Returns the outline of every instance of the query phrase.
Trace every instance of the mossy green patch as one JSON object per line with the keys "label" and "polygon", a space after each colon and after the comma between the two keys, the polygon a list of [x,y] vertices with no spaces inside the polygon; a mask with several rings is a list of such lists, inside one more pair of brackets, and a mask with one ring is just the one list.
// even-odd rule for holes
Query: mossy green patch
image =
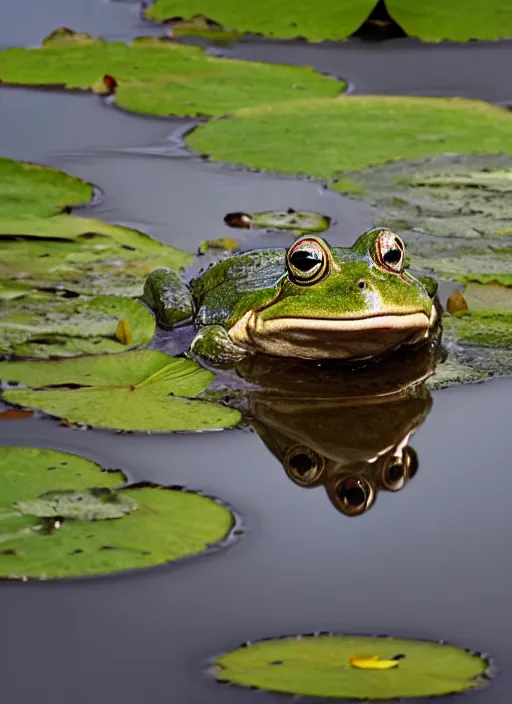
{"label": "mossy green patch", "polygon": [[469,311],[453,316],[450,322],[454,327],[458,339],[496,348],[512,349],[512,312],[508,311],[491,311],[479,310],[473,312]]}
{"label": "mossy green patch", "polygon": [[[84,354],[115,353],[146,344],[151,340],[155,329],[154,316],[139,301],[110,296],[68,298],[46,293],[27,293],[3,304],[0,308],[0,354],[22,357],[66,357]],[[116,332],[120,320],[127,320],[131,334],[129,342],[121,342]]]}
{"label": "mossy green patch", "polygon": [[85,203],[91,199],[93,191],[91,185],[84,182],[59,170],[30,163],[14,161],[6,158],[0,158],[0,218],[23,218],[29,215],[41,217],[47,217],[55,214],[67,207]]}
{"label": "mossy green patch", "polygon": [[363,169],[371,165],[450,152],[498,154],[512,151],[512,122],[506,110],[477,101],[457,99],[393,97],[363,97],[346,96],[335,100],[314,100],[239,110],[229,119],[215,120],[200,126],[187,136],[187,142],[195,150],[220,160],[266,170],[309,175],[321,179],[334,179],[343,173]]}
{"label": "mossy green patch", "polygon": [[303,98],[334,97],[343,90],[344,84],[306,68],[222,59],[209,56],[197,47],[183,45],[167,40],[149,38],[145,41],[135,41],[129,45],[121,43],[93,42],[49,43],[40,48],[24,49],[17,48],[0,51],[0,78],[4,83],[26,85],[54,85],[75,89],[105,91],[103,76],[114,78],[115,84],[109,79],[108,83],[116,88],[116,104],[130,111],[156,115],[222,115],[243,107],[278,103]]}
{"label": "mossy green patch", "polygon": [[[217,678],[222,681],[274,691],[306,696],[372,700],[382,700],[450,694],[474,688],[482,684],[482,678],[488,666],[483,658],[447,644],[389,638],[346,636],[319,636],[262,641],[221,656],[215,662]],[[373,658],[391,662],[396,656],[401,659],[390,669],[359,669],[358,663],[363,665]]]}
{"label": "mossy green patch", "polygon": [[0,362],[0,379],[19,382],[35,390],[7,389],[2,397],[6,402],[41,410],[70,422],[115,430],[162,432],[208,430],[230,427],[239,423],[241,416],[239,412],[219,404],[192,399],[211,383],[214,375],[190,360],[171,357],[163,353],[150,350],[144,350],[117,355],[93,356],[55,362]]}
{"label": "mossy green patch", "polygon": [[25,579],[29,578],[44,579],[98,575],[162,564],[204,551],[211,545],[226,538],[233,525],[233,517],[229,510],[212,500],[190,492],[173,490],[157,486],[125,485],[122,472],[105,472],[96,463],[72,454],[51,450],[20,447],[2,447],[0,452],[0,575],[4,578]]}
{"label": "mossy green patch", "polygon": [[325,0],[321,3],[314,4],[307,0],[282,0],[278,3],[273,0],[262,0],[258,3],[241,2],[237,0],[158,0],[146,10],[146,16],[150,19],[161,21],[176,18],[190,19],[197,15],[203,15],[229,29],[234,29],[241,33],[259,33],[269,37],[292,38],[301,36],[313,41],[344,39],[357,30],[369,15],[375,4],[375,0],[346,0],[342,3],[336,0]]}

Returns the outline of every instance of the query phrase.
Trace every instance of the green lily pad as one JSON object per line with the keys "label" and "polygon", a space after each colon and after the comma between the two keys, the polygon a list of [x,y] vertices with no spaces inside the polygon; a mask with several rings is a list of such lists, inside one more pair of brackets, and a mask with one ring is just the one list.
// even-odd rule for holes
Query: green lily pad
{"label": "green lily pad", "polygon": [[478,344],[496,348],[512,349],[512,311],[492,311],[478,310],[473,312],[469,310],[451,317],[450,322],[454,328],[458,339]]}
{"label": "green lily pad", "polygon": [[236,212],[227,214],[224,219],[227,225],[234,228],[246,228],[255,227],[267,229],[288,230],[303,232],[322,232],[330,228],[331,220],[328,216],[324,216],[314,211],[299,211],[289,208],[288,210],[282,211],[268,211],[258,212],[251,215],[246,213]]}
{"label": "green lily pad", "polygon": [[426,382],[426,386],[432,391],[438,390],[465,383],[477,383],[486,379],[488,375],[470,367],[466,364],[449,358],[446,362],[437,365],[434,373]]}
{"label": "green lily pad", "polygon": [[[34,293],[13,300],[0,308],[0,354],[33,357],[69,356],[107,352],[119,352],[148,343],[153,337],[155,326],[154,316],[138,301],[110,296],[63,298],[51,294]],[[123,344],[117,337],[116,333],[119,320],[128,320],[132,335],[130,344]]]}
{"label": "green lily pad", "polygon": [[[483,658],[447,644],[379,637],[347,636],[326,636],[269,640],[249,645],[222,656],[215,661],[217,679],[222,681],[274,691],[307,696],[378,700],[432,696],[459,692],[480,686],[488,664]],[[364,658],[373,656],[388,660],[401,656],[396,667],[384,670],[374,669],[357,669],[349,664],[351,658]]]}
{"label": "green lily pad", "polygon": [[91,185],[56,169],[45,167],[35,164],[15,161],[5,158],[0,158],[0,218],[19,218],[26,217],[28,213],[33,216],[46,217],[57,213],[66,207],[86,203],[91,199],[93,191]]}
{"label": "green lily pad", "polygon": [[57,451],[20,447],[2,447],[0,453],[0,575],[5,578],[27,578],[46,579],[104,574],[162,564],[202,552],[215,543],[225,539],[233,526],[233,516],[227,509],[211,499],[189,492],[168,489],[164,487],[139,485],[126,486],[122,472],[105,472],[95,463],[75,455]]}
{"label": "green lily pad", "polygon": [[131,297],[142,296],[145,277],[156,268],[163,267],[179,269],[191,263],[193,256],[188,253],[163,244],[137,231],[104,223],[96,220],[64,215],[49,218],[27,218],[15,220],[0,220],[0,279],[44,290],[50,288],[86,294],[104,294]]}
{"label": "green lily pad", "polygon": [[241,2],[237,0],[157,0],[146,11],[146,16],[151,20],[162,21],[174,18],[190,19],[197,15],[203,15],[227,28],[234,29],[241,33],[257,33],[267,36],[283,38],[305,37],[312,41],[345,39],[358,29],[368,16],[375,5],[376,0],[346,0],[342,3],[335,0],[325,0],[321,3],[313,4],[308,0],[282,0],[278,3],[273,0],[260,0],[258,4]]}
{"label": "green lily pad", "polygon": [[200,243],[198,250],[199,254],[204,254],[210,251],[215,251],[234,252],[239,250],[240,246],[239,242],[232,238],[220,238],[213,240],[206,240]]}
{"label": "green lily pad", "polygon": [[[203,369],[192,360],[171,357],[164,353],[150,350],[143,350],[117,355],[94,356],[53,362],[0,362],[0,379],[18,382],[37,390],[9,389],[2,394],[3,401],[40,410],[70,422],[117,430],[162,432],[208,430],[232,427],[240,422],[241,416],[238,411],[216,403],[191,399],[205,389],[213,380],[213,374]],[[71,385],[76,388],[54,388]]]}
{"label": "green lily pad", "polygon": [[338,100],[313,100],[239,110],[230,119],[214,120],[200,126],[188,135],[186,141],[196,151],[209,154],[215,159],[278,172],[303,174],[322,179],[333,179],[343,173],[402,159],[415,159],[438,154],[464,152],[471,154],[500,154],[512,151],[512,128],[509,114],[506,110],[477,101],[457,99],[371,96],[364,97],[344,96]]}
{"label": "green lily pad", "polygon": [[386,6],[391,16],[409,36],[414,36],[428,42],[435,42],[446,40],[465,42],[471,39],[492,40],[512,37],[512,9],[508,0],[490,0],[484,4],[479,0],[431,0],[421,3],[412,3],[408,0],[386,0]]}
{"label": "green lily pad", "polygon": [[[512,234],[512,220],[509,204],[512,187],[512,160],[509,156],[470,155],[452,154],[412,161],[405,161],[367,169],[352,176],[371,197],[374,204],[378,209],[381,222],[396,223],[395,229],[461,240],[503,239]],[[332,187],[338,190],[338,183]]]}
{"label": "green lily pad", "polygon": [[58,85],[70,89],[97,90],[105,92],[103,76],[109,76],[109,85],[116,89],[116,105],[131,111],[156,115],[223,115],[241,107],[279,103],[301,98],[334,97],[342,91],[345,84],[307,68],[221,59],[209,56],[199,48],[180,44],[165,39],[145,38],[128,45],[123,43],[87,42],[46,43],[42,48],[22,49],[16,48],[0,51],[0,80],[8,84],[33,85]]}
{"label": "green lily pad", "polygon": [[189,20],[173,21],[171,25],[171,33],[176,38],[187,36],[195,36],[221,46],[228,46],[234,43],[239,37],[240,33],[235,30],[229,30],[201,15],[198,15]]}

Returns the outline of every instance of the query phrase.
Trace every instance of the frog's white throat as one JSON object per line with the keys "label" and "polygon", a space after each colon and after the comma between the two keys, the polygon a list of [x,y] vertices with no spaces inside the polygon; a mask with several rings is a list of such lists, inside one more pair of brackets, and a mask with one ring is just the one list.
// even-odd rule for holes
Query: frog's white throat
{"label": "frog's white throat", "polygon": [[256,311],[248,311],[228,332],[232,340],[252,351],[273,355],[314,359],[336,358],[341,359],[362,359],[384,353],[404,344],[413,344],[425,338],[438,316],[434,305],[430,317],[425,312],[379,315],[357,319],[330,319],[284,318],[269,320],[263,320]]}

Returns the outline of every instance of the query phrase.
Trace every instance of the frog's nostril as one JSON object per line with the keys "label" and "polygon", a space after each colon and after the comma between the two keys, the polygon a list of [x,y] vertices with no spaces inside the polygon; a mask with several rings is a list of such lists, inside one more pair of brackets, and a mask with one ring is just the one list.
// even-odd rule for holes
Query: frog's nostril
{"label": "frog's nostril", "polygon": [[362,280],[359,280],[357,284],[358,288],[362,290],[366,289],[367,285],[365,281],[361,279]]}

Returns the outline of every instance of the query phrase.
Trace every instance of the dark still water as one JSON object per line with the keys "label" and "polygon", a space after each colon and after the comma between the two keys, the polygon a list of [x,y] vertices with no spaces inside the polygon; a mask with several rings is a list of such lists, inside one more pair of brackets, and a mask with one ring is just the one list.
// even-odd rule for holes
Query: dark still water
{"label": "dark still water", "polygon": [[121,436],[104,432],[83,432],[61,428],[51,421],[10,421],[2,424],[2,443],[53,447],[81,454],[107,466],[127,469],[131,478],[183,484],[223,497],[244,515],[246,533],[236,544],[222,552],[177,565],[131,575],[69,583],[2,584],[0,590],[3,620],[2,689],[6,702],[20,704],[34,699],[50,703],[57,697],[73,702],[186,702],[191,704],[280,700],[274,695],[220,686],[204,672],[210,657],[250,639],[320,630],[362,633],[388,633],[402,637],[439,639],[493,654],[501,672],[485,690],[470,694],[472,701],[499,704],[510,701],[512,651],[508,619],[512,572],[509,559],[512,532],[509,412],[512,379],[434,393],[432,410],[411,442],[419,457],[419,470],[399,493],[380,492],[373,508],[360,517],[348,518],[335,509],[321,486],[306,490],[294,484],[254,432],[232,431],[194,436]]}

